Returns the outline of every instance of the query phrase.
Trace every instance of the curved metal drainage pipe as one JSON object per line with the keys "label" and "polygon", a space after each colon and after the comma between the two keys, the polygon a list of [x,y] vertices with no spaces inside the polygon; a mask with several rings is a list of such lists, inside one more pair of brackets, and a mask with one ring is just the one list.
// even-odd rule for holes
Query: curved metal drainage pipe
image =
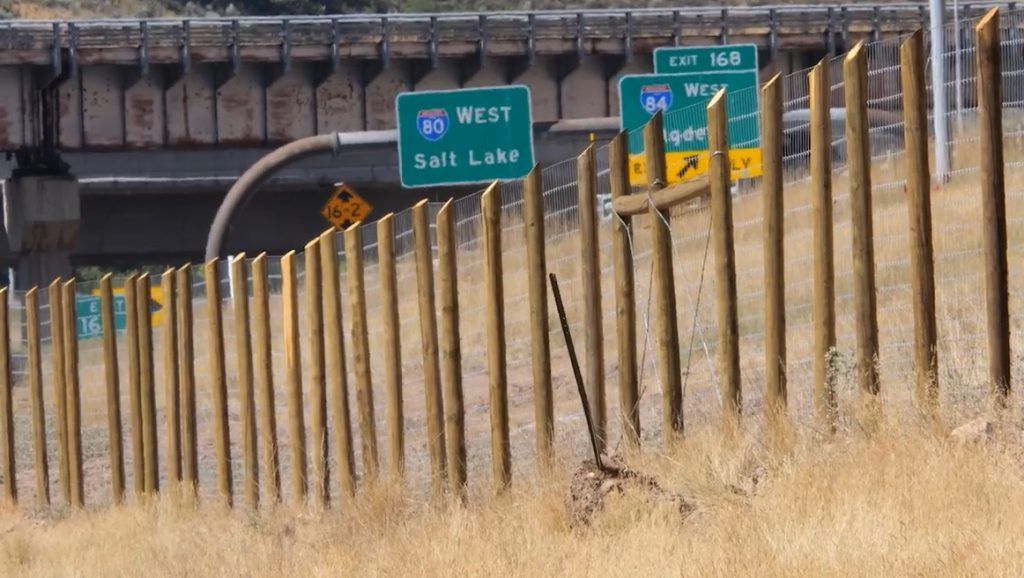
{"label": "curved metal drainage pipe", "polygon": [[393,130],[353,133],[333,133],[302,138],[282,146],[267,154],[245,171],[231,187],[218,209],[210,229],[206,246],[205,257],[207,261],[221,257],[226,243],[227,234],[235,217],[255,194],[258,188],[284,167],[306,158],[329,152],[336,156],[342,148],[352,146],[394,143],[397,139],[397,132]]}

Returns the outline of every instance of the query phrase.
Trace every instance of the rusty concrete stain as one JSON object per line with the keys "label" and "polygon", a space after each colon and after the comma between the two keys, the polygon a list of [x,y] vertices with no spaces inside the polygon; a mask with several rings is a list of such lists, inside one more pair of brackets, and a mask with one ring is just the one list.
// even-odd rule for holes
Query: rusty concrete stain
{"label": "rusty concrete stain", "polygon": [[315,113],[314,106],[314,91],[312,79],[312,71],[308,66],[297,65],[290,72],[279,79],[267,88],[267,126],[268,140],[273,143],[285,142],[312,135],[317,131],[314,122]]}

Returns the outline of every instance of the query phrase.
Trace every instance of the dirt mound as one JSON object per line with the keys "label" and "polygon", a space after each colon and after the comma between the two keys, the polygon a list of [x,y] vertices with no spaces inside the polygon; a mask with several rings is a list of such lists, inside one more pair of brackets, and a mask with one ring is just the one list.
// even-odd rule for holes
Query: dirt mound
{"label": "dirt mound", "polygon": [[572,476],[566,500],[566,506],[569,517],[570,527],[574,529],[591,526],[604,507],[607,497],[613,493],[624,493],[628,488],[641,492],[652,505],[670,503],[677,508],[683,519],[694,511],[695,507],[682,496],[664,490],[652,477],[629,468],[618,456],[603,456],[601,467],[592,460],[585,460]]}

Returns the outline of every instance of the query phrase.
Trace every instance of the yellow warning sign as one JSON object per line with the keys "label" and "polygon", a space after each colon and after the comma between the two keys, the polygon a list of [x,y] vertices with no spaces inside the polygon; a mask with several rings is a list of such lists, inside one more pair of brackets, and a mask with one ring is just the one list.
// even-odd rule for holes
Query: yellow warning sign
{"label": "yellow warning sign", "polygon": [[[162,285],[151,285],[148,306],[151,322],[151,326],[155,327],[161,325],[164,319],[164,298]],[[123,329],[125,325],[124,287],[117,287],[113,289],[114,299],[115,323],[119,331]],[[100,296],[100,289],[93,289],[91,293],[95,296]]]}
{"label": "yellow warning sign", "polygon": [[[692,151],[690,152],[674,152],[666,153],[666,171],[668,179],[668,184],[673,184],[705,174],[709,168],[710,156],[708,151]],[[762,175],[762,157],[760,148],[746,148],[744,149],[730,149],[729,154],[731,169],[731,180],[736,181],[741,179],[758,177]],[[630,155],[629,161],[630,183],[637,186],[647,185],[644,154]]]}
{"label": "yellow warning sign", "polygon": [[345,229],[356,223],[364,220],[372,211],[372,206],[347,185],[339,182],[331,196],[324,205],[321,211],[322,215],[334,228]]}

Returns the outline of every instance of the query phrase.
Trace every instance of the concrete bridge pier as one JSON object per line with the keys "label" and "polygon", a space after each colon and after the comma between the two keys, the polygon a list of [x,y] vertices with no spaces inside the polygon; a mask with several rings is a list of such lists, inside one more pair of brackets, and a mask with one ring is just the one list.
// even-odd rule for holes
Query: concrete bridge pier
{"label": "concrete bridge pier", "polygon": [[9,241],[13,272],[12,287],[19,292],[35,286],[43,287],[57,277],[70,278],[72,271],[70,256],[78,241],[80,220],[79,182],[74,176],[67,174],[45,174],[16,170],[13,175],[3,183],[4,228]]}

